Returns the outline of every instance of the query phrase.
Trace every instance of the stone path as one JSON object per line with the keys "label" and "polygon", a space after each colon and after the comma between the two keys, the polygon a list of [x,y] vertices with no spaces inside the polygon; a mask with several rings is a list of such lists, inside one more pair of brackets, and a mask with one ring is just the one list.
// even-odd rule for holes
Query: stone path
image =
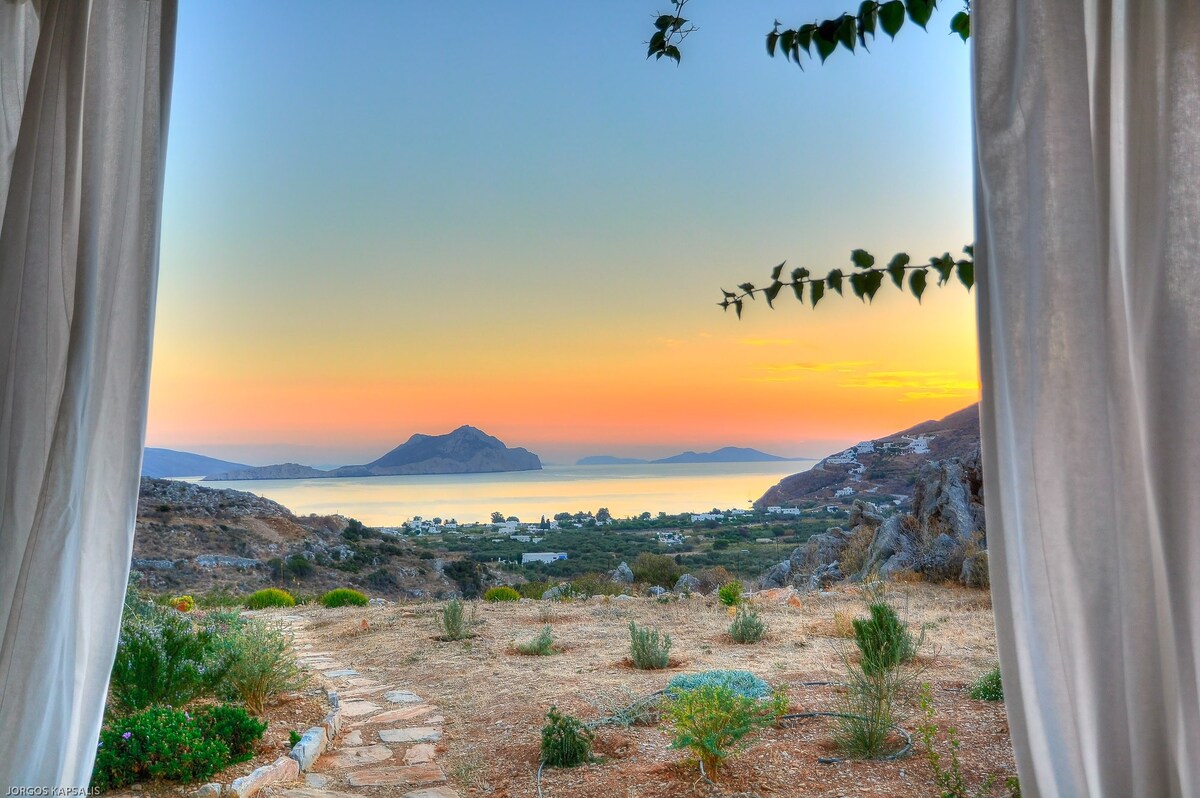
{"label": "stone path", "polygon": [[307,619],[295,615],[284,618],[293,631],[298,663],[303,667],[321,675],[338,694],[343,718],[341,735],[304,776],[306,786],[280,790],[279,794],[288,798],[359,798],[376,794],[375,787],[390,787],[410,790],[401,794],[405,798],[459,798],[459,793],[449,786],[444,772],[436,760],[436,743],[441,738],[444,719],[438,708],[401,686],[383,684],[362,675],[338,660],[334,654],[319,649]]}

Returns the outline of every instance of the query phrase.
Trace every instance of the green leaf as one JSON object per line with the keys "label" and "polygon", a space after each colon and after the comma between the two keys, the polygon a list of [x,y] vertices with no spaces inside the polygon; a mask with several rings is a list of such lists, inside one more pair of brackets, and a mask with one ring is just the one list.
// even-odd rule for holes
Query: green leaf
{"label": "green leaf", "polygon": [[778,281],[784,267],[786,263],[786,261],[774,267],[771,274],[772,280]]}
{"label": "green leaf", "polygon": [[943,285],[949,280],[954,268],[954,262],[947,252],[943,256],[930,259],[930,264],[939,274],[939,285]]}
{"label": "green leaf", "polygon": [[793,268],[791,275],[794,282],[802,281],[809,277],[809,270],[802,267]]}
{"label": "green leaf", "polygon": [[665,31],[670,26],[676,18],[674,15],[665,14],[658,17],[655,22],[655,28],[660,31]]}
{"label": "green leaf", "polygon": [[728,291],[724,289],[721,289],[723,294],[726,299],[732,299],[736,297],[736,293]]}
{"label": "green leaf", "polygon": [[673,30],[677,31],[685,25],[688,21],[687,19],[680,17],[676,16],[671,24]]}
{"label": "green leaf", "polygon": [[814,38],[818,53],[823,63],[831,53],[835,50],[838,43],[837,37],[838,27],[837,21],[833,20],[827,20],[820,25]]}
{"label": "green leaf", "polygon": [[785,30],[780,36],[782,50],[785,57],[790,58],[794,45],[795,32],[792,30]]}
{"label": "green leaf", "polygon": [[852,52],[854,52],[857,33],[856,21],[853,16],[847,14],[842,16],[837,31],[837,37],[843,46]]}
{"label": "green leaf", "polygon": [[810,295],[812,307],[815,308],[823,296],[824,292],[824,284],[819,281],[811,283],[811,288]]}
{"label": "green leaf", "polygon": [[826,279],[829,288],[836,291],[840,296],[842,292],[843,272],[839,269],[836,269],[829,272]]}
{"label": "green leaf", "polygon": [[904,266],[897,263],[895,257],[892,262],[887,268],[887,272],[892,278],[896,286],[897,287],[902,289],[905,272]]}
{"label": "green leaf", "polygon": [[741,318],[743,307],[743,302],[739,299],[734,302],[736,314],[739,319]]}
{"label": "green leaf", "polygon": [[866,281],[867,273],[857,272],[850,275],[849,279],[854,293],[856,297],[863,299],[866,291]]}
{"label": "green leaf", "polygon": [[875,262],[874,256],[862,249],[854,249],[851,254],[851,260],[856,267],[863,269],[871,268]]}
{"label": "green leaf", "polygon": [[927,279],[927,270],[920,269],[913,272],[910,278],[909,284],[913,294],[920,301],[926,287]]}
{"label": "green leaf", "polygon": [[783,286],[783,283],[776,281],[764,290],[764,294],[766,298],[768,305],[773,308],[773,302]]}
{"label": "green leaf", "polygon": [[910,262],[910,257],[905,253],[897,253],[891,260],[887,268],[889,271],[896,268],[900,268],[902,269],[908,266]]}
{"label": "green leaf", "polygon": [[974,262],[960,261],[958,264],[958,277],[965,287],[969,290],[974,286]]}
{"label": "green leaf", "polygon": [[861,273],[865,280],[865,292],[868,299],[872,300],[875,294],[882,284],[884,273],[878,270]]}
{"label": "green leaf", "polygon": [[859,19],[859,27],[861,32],[864,36],[868,33],[875,35],[878,11],[878,6],[874,0],[864,0],[860,6],[858,15]]}
{"label": "green leaf", "polygon": [[905,8],[902,0],[890,0],[880,5],[878,14],[881,26],[885,33],[894,38],[902,26],[905,18]]}
{"label": "green leaf", "polygon": [[964,247],[963,250],[964,253],[973,258],[974,254],[974,245],[972,244]]}
{"label": "green leaf", "polygon": [[681,54],[678,48],[674,45],[668,45],[665,49],[663,54],[666,56],[675,60],[677,64],[681,61]]}
{"label": "green leaf", "polygon": [[805,283],[802,281],[796,281],[791,284],[797,301],[803,302],[803,291]]}
{"label": "green leaf", "polygon": [[748,294],[753,298],[755,287],[752,283],[747,282],[739,285],[738,287],[743,293]]}
{"label": "green leaf", "polygon": [[[772,57],[774,57],[777,43],[781,35],[775,32],[767,33],[766,40],[768,54]],[[786,47],[784,53],[786,54]]]}
{"label": "green leaf", "polygon": [[959,11],[951,20],[950,27],[952,32],[959,34],[964,42],[970,38],[970,13],[963,11]]}
{"label": "green leaf", "polygon": [[796,32],[796,43],[798,47],[802,48],[807,52],[811,53],[811,45],[813,37],[817,29],[816,25],[809,23],[800,27]]}
{"label": "green leaf", "polygon": [[652,37],[649,43],[647,57],[657,54],[661,57],[662,52],[666,45],[666,34],[662,31],[657,31]]}
{"label": "green leaf", "polygon": [[916,24],[925,29],[935,7],[936,0],[905,0],[906,5],[909,18]]}

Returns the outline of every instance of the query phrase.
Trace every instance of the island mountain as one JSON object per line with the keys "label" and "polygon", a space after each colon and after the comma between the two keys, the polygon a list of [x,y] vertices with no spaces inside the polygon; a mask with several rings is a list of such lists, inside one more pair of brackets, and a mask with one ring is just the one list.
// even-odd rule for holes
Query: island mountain
{"label": "island mountain", "polygon": [[652,461],[657,464],[696,463],[730,463],[753,462],[781,462],[793,459],[765,453],[755,449],[740,447],[724,447],[715,451],[709,452],[700,452],[688,451],[677,455]]}
{"label": "island mountain", "polygon": [[363,465],[350,465],[327,471],[323,471],[296,464],[285,464],[236,470],[207,476],[205,480],[216,481],[357,477],[428,474],[476,473],[539,470],[543,467],[538,457],[524,448],[509,448],[501,441],[472,426],[464,426],[444,435],[415,434],[407,441],[376,460]]}
{"label": "island mountain", "polygon": [[980,443],[978,404],[973,404],[942,419],[927,421],[902,431],[877,439],[864,441],[820,461],[810,470],[787,477],[771,488],[754,505],[762,510],[769,506],[797,506],[806,502],[822,502],[837,498],[859,498],[878,503],[902,504],[912,497],[917,474],[925,463],[953,458],[965,461],[975,457]]}
{"label": "island mountain", "polygon": [[211,474],[243,469],[250,467],[245,465],[217,459],[198,454],[167,449],[148,447],[144,449],[141,476],[160,478],[201,477]]}

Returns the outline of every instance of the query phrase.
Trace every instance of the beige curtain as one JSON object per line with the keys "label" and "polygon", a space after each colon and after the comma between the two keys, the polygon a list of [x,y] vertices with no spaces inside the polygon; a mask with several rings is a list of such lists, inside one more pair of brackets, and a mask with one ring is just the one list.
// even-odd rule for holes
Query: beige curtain
{"label": "beige curtain", "polygon": [[980,345],[984,394],[981,413],[994,597],[1006,700],[1025,797],[1179,798],[1200,796],[1200,343],[1200,3],[1187,0],[981,0],[973,5]]}
{"label": "beige curtain", "polygon": [[167,117],[176,17],[175,0],[0,0],[0,357],[0,730],[0,785],[39,787],[84,786],[89,780],[117,636],[121,601],[129,567],[147,399]]}

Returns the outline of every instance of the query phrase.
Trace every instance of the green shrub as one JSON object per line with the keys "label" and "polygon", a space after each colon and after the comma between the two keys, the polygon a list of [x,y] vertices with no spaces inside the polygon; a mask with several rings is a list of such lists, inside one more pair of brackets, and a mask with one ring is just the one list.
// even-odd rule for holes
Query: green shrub
{"label": "green shrub", "polygon": [[547,722],[542,730],[541,751],[541,759],[547,765],[553,767],[573,767],[589,761],[591,757],[593,734],[576,718],[558,713],[557,708],[552,706],[546,717]]}
{"label": "green shrub", "polygon": [[289,575],[298,579],[302,579],[312,574],[314,570],[314,565],[302,554],[297,553],[292,555],[288,558],[284,567]]}
{"label": "green shrub", "polygon": [[286,591],[276,588],[268,588],[255,592],[246,598],[246,604],[247,608],[255,610],[273,607],[291,607],[295,605],[295,599]]}
{"label": "green shrub", "polygon": [[631,643],[630,650],[633,664],[637,669],[652,670],[663,669],[669,666],[669,652],[672,646],[672,641],[669,635],[660,635],[658,629],[638,628],[632,620],[629,625]]}
{"label": "green shrub", "polygon": [[[919,694],[919,705],[923,720],[918,726],[918,732],[925,755],[942,798],[991,798],[995,793],[994,787],[998,777],[996,773],[989,773],[972,790],[963,771],[959,755],[960,744],[956,729],[952,726],[946,729],[948,751],[943,765],[943,754],[938,751],[936,740],[939,730],[935,720],[936,716],[932,700],[932,690],[929,684],[922,684]],[[1004,780],[1003,785],[1010,798],[1021,798],[1021,789],[1018,777],[1010,776]]]}
{"label": "green shrub", "polygon": [[290,639],[278,628],[255,618],[230,631],[229,638],[234,657],[222,683],[227,696],[241,700],[249,712],[261,716],[270,700],[284,693],[300,689],[307,681],[306,676],[297,665]]}
{"label": "green shrub", "polygon": [[901,620],[891,606],[885,602],[876,602],[869,605],[870,618],[852,620],[856,643],[861,653],[861,667],[868,675],[895,668],[914,657],[916,645],[906,623]]}
{"label": "green shrub", "polygon": [[229,764],[231,755],[228,744],[218,737],[205,735],[205,730],[184,711],[162,707],[155,707],[110,723],[101,733],[90,786],[101,791],[149,780],[177,781],[190,783],[204,781]]}
{"label": "green shrub", "polygon": [[298,732],[294,730],[289,730],[289,748],[293,748],[302,740],[302,735]]}
{"label": "green shrub", "polygon": [[212,694],[232,664],[232,656],[221,644],[220,639],[206,628],[199,628],[186,616],[168,608],[144,616],[134,615],[123,619],[116,655],[110,677],[111,705],[119,713],[129,713],[155,705],[182,706],[199,697]]}
{"label": "green shrub", "polygon": [[462,640],[472,636],[470,629],[470,622],[466,616],[464,601],[457,599],[453,599],[447,603],[437,617],[440,630],[444,639],[450,641]]}
{"label": "green shrub", "polygon": [[206,737],[215,737],[225,742],[229,750],[230,756],[229,764],[239,763],[253,758],[256,742],[262,738],[268,724],[250,716],[244,708],[230,705],[210,705],[198,707],[191,711],[192,720]]}
{"label": "green shrub", "polygon": [[522,596],[516,589],[508,586],[499,586],[488,589],[484,595],[484,600],[490,602],[504,602],[519,601]]}
{"label": "green shrub", "polygon": [[551,627],[545,626],[537,636],[529,642],[517,645],[516,649],[520,654],[545,656],[554,653],[554,642]]}
{"label": "green shrub", "polygon": [[515,588],[522,598],[541,599],[543,593],[551,587],[550,583],[543,581],[531,581],[515,586]]}
{"label": "green shrub", "polygon": [[780,693],[766,701],[739,694],[729,687],[717,684],[709,684],[677,693],[668,703],[665,713],[673,727],[672,747],[690,749],[698,759],[709,778],[714,778],[723,761],[745,745],[744,739],[758,728],[774,724],[786,708],[786,698]]}
{"label": "green shrub", "polygon": [[755,610],[743,606],[739,606],[734,619],[730,627],[730,633],[734,642],[741,644],[752,644],[758,642],[766,635],[767,627]]}
{"label": "green shrub", "polygon": [[368,606],[368,598],[361,592],[348,588],[338,588],[328,592],[322,596],[320,600],[323,606],[327,608],[335,608],[347,606]]}
{"label": "green shrub", "polygon": [[718,597],[721,604],[731,607],[738,606],[742,601],[743,586],[741,582],[736,580],[727,583],[720,588],[718,592]]}
{"label": "green shrub", "polygon": [[636,582],[663,587],[667,589],[672,589],[682,572],[671,556],[642,552],[637,557],[631,567]]}
{"label": "green shrub", "polygon": [[711,670],[692,674],[681,674],[671,679],[665,691],[669,697],[677,697],[683,693],[703,687],[718,686],[731,690],[735,695],[757,699],[766,698],[772,694],[771,688],[764,680],[750,672],[741,670]]}
{"label": "green shrub", "polygon": [[990,701],[1003,701],[1003,693],[1000,668],[996,666],[979,678],[972,686],[969,693],[970,697],[977,700]]}

